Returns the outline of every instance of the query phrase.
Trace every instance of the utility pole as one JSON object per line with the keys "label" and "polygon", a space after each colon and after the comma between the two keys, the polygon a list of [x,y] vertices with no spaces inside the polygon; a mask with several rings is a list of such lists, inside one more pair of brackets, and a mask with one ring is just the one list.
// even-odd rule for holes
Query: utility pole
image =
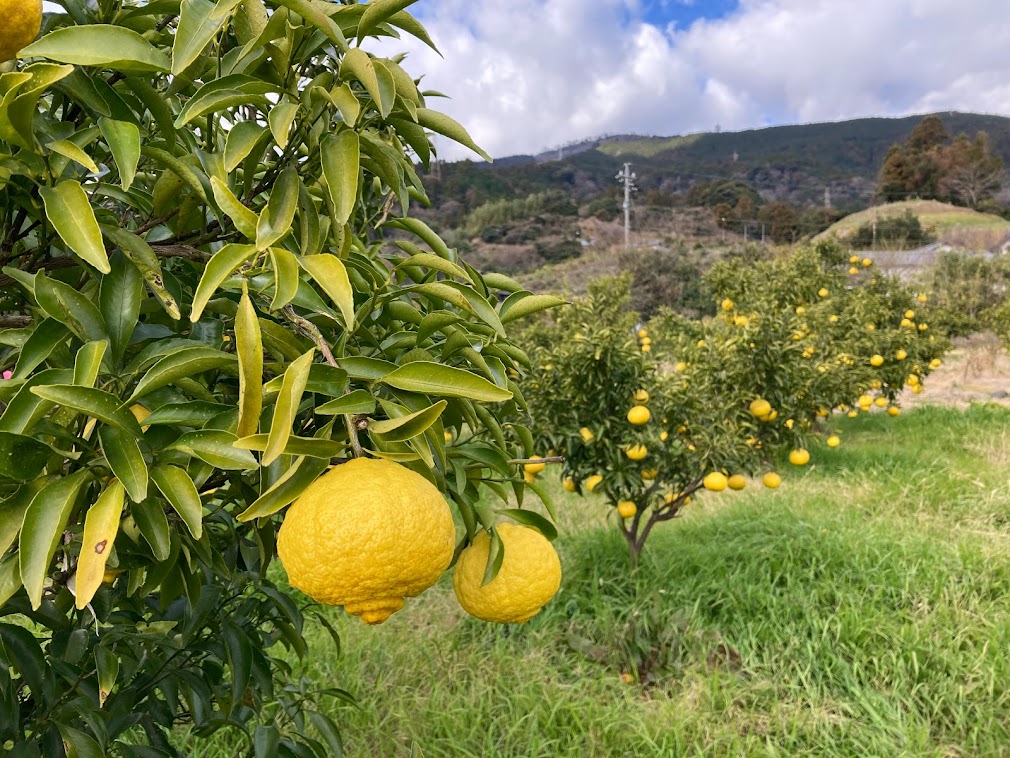
{"label": "utility pole", "polygon": [[830,187],[826,186],[824,192],[824,206],[827,210],[831,208],[831,196]]}
{"label": "utility pole", "polygon": [[624,186],[624,201],[623,205],[624,215],[624,225],[625,247],[630,248],[630,219],[631,193],[636,190],[634,183],[637,174],[630,171],[631,163],[624,163],[623,169],[616,177]]}

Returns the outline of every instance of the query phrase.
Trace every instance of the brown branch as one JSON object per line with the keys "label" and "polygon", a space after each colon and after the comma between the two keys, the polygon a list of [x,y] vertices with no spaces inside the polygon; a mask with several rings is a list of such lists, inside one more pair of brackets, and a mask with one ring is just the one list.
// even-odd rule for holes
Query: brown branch
{"label": "brown branch", "polygon": [[29,326],[33,321],[32,317],[23,315],[9,315],[5,316],[0,316],[0,328],[21,328]]}
{"label": "brown branch", "polygon": [[[212,255],[187,245],[156,245],[151,247],[158,258],[180,258],[200,262],[208,262]],[[59,258],[51,258],[24,269],[26,273],[33,274],[43,270],[50,271],[74,267],[80,265],[76,258],[68,256]],[[12,276],[2,275],[0,279],[0,290],[17,282]]]}

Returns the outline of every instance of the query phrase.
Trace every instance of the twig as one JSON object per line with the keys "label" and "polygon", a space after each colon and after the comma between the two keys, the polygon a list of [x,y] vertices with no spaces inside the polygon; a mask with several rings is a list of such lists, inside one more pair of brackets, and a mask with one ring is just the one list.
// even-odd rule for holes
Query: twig
{"label": "twig", "polygon": [[[280,312],[302,333],[312,339],[328,364],[336,369],[340,367],[322,333],[312,322],[296,313],[291,305],[287,305]],[[343,414],[344,419],[350,443],[355,457],[361,457],[365,454],[358,438],[358,424],[352,414]]]}
{"label": "twig", "polygon": [[0,328],[20,328],[29,326],[33,320],[30,316],[20,315],[10,315],[6,316],[0,316]]}
{"label": "twig", "polygon": [[551,464],[558,463],[564,463],[566,459],[562,456],[549,456],[547,457],[542,457],[519,459],[513,459],[506,461],[510,465],[518,464],[539,463]]}

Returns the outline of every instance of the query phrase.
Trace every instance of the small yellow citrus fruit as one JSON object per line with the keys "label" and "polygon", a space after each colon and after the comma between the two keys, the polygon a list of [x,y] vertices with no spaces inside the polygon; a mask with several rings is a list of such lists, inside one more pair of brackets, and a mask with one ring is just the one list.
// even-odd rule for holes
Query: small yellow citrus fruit
{"label": "small yellow citrus fruit", "polygon": [[772,406],[767,400],[759,398],[752,401],[749,405],[749,410],[752,415],[760,419],[766,419],[772,411]]}
{"label": "small yellow citrus fruit", "polygon": [[939,358],[931,360],[929,366],[933,371],[937,369],[942,365],[942,361]]}
{"label": "small yellow citrus fruit", "polygon": [[765,487],[771,489],[777,489],[781,484],[781,477],[777,474],[773,472],[768,472],[763,476],[762,481]]}
{"label": "small yellow citrus fruit", "polygon": [[704,488],[711,491],[718,492],[724,491],[728,485],[728,480],[726,476],[720,472],[712,472],[705,476],[703,483]]}
{"label": "small yellow citrus fruit", "polygon": [[637,512],[637,507],[635,503],[631,501],[626,500],[618,503],[617,508],[618,515],[623,519],[631,518],[634,517]]}
{"label": "small yellow citrus fruit", "polygon": [[651,413],[647,407],[643,405],[636,405],[627,413],[627,420],[634,425],[644,425],[651,419]]}
{"label": "small yellow citrus fruit", "polygon": [[837,435],[832,435],[827,438],[826,443],[828,447],[834,448],[839,446],[841,441]]}
{"label": "small yellow citrus fruit", "polygon": [[587,427],[583,427],[579,429],[579,433],[584,443],[588,443],[594,439],[594,433]]}
{"label": "small yellow citrus fruit", "polygon": [[883,408],[887,406],[888,402],[885,397],[879,397],[874,400],[874,404],[878,407]]}
{"label": "small yellow citrus fruit", "polygon": [[810,455],[808,451],[804,449],[797,449],[790,452],[789,457],[789,461],[792,465],[799,466],[806,465],[810,459]]}
{"label": "small yellow citrus fruit", "polygon": [[585,480],[584,484],[585,488],[588,492],[592,493],[603,480],[603,476],[597,474],[589,477]]}
{"label": "small yellow citrus fruit", "polygon": [[859,269],[857,267],[853,266],[849,268],[848,273],[851,275],[856,275],[859,273]]}
{"label": "small yellow citrus fruit", "polygon": [[890,406],[887,410],[888,415],[895,417],[900,414],[900,409],[895,406]]}
{"label": "small yellow citrus fruit", "polygon": [[848,418],[855,418],[857,417],[859,412],[858,411],[853,409],[854,410],[850,410],[847,414]]}
{"label": "small yellow citrus fruit", "polygon": [[648,451],[646,446],[642,444],[636,444],[626,449],[626,454],[629,459],[636,461],[642,460],[647,457]]}
{"label": "small yellow citrus fruit", "polygon": [[872,260],[869,258],[864,258],[862,261],[862,266],[865,267],[870,267],[872,264]]}
{"label": "small yellow citrus fruit", "polygon": [[447,444],[448,443],[452,442],[453,438],[453,434],[449,431],[445,431],[444,434],[444,440]]}
{"label": "small yellow citrus fruit", "polygon": [[399,464],[381,459],[359,458],[336,467],[315,480],[289,508],[278,533],[277,551],[291,584],[319,602],[344,606],[344,610],[370,624],[381,623],[404,605],[404,598],[416,596],[435,583],[451,562],[455,543],[455,529],[451,512],[441,492],[423,476]]}
{"label": "small yellow citrus fruit", "polygon": [[466,612],[485,621],[501,623],[523,623],[537,614],[556,593],[560,586],[561,566],[558,555],[552,544],[540,532],[528,527],[506,523],[496,527],[504,549],[501,567],[496,577],[489,584],[483,584],[491,540],[486,531],[479,532],[471,544],[461,552],[453,574],[453,585],[457,599]]}
{"label": "small yellow citrus fruit", "polygon": [[859,257],[855,255],[851,255],[849,261],[850,263],[855,264],[859,263]]}
{"label": "small yellow citrus fruit", "polygon": [[653,481],[657,476],[659,472],[655,469],[650,468],[648,469],[643,469],[641,473],[641,478],[646,481]]}
{"label": "small yellow citrus fruit", "polygon": [[648,333],[647,329],[643,327],[638,332],[639,339],[640,338],[645,338],[649,336]]}
{"label": "small yellow citrus fruit", "polygon": [[917,301],[921,303],[926,303],[928,299],[927,295],[923,293],[921,293],[917,295]]}
{"label": "small yellow citrus fruit", "polygon": [[649,402],[650,396],[648,392],[643,389],[638,389],[634,394],[633,398],[635,402],[639,404],[644,404]]}
{"label": "small yellow citrus fruit", "polygon": [[882,366],[884,362],[884,358],[879,354],[875,354],[870,358],[870,362],[871,366],[877,367]]}
{"label": "small yellow citrus fruit", "polygon": [[543,471],[546,465],[541,459],[535,459],[534,462],[523,464],[524,472],[530,474],[537,474]]}
{"label": "small yellow citrus fruit", "polygon": [[733,301],[729,298],[725,298],[721,303],[722,310],[730,311],[733,309],[734,305]]}
{"label": "small yellow citrus fruit", "polygon": [[573,493],[577,491],[576,485],[574,479],[571,477],[567,477],[563,480],[562,485],[564,490],[570,493]]}
{"label": "small yellow citrus fruit", "polygon": [[828,296],[829,292],[826,288],[822,288],[818,290],[818,293],[819,297],[824,298]]}
{"label": "small yellow citrus fruit", "polygon": [[660,433],[660,440],[665,442],[668,438],[669,437],[669,433],[665,430]]}
{"label": "small yellow citrus fruit", "polygon": [[907,319],[914,319],[915,317],[915,312],[912,310],[909,310],[905,311],[904,316]]}
{"label": "small yellow citrus fruit", "polygon": [[746,479],[743,475],[735,474],[729,477],[728,476],[727,484],[730,489],[738,491],[744,489],[746,485]]}

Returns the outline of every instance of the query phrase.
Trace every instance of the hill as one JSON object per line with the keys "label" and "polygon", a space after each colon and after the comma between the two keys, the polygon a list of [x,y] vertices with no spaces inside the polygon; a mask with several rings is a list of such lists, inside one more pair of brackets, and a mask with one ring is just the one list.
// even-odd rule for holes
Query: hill
{"label": "hill", "polygon": [[918,218],[922,226],[939,241],[954,245],[965,245],[970,239],[977,248],[988,248],[995,244],[1010,232],[1010,222],[1001,217],[932,200],[926,201],[916,200],[885,204],[854,213],[842,219],[820,234],[818,238],[833,236],[843,240],[852,236],[858,228],[877,220],[899,216],[909,212]]}

